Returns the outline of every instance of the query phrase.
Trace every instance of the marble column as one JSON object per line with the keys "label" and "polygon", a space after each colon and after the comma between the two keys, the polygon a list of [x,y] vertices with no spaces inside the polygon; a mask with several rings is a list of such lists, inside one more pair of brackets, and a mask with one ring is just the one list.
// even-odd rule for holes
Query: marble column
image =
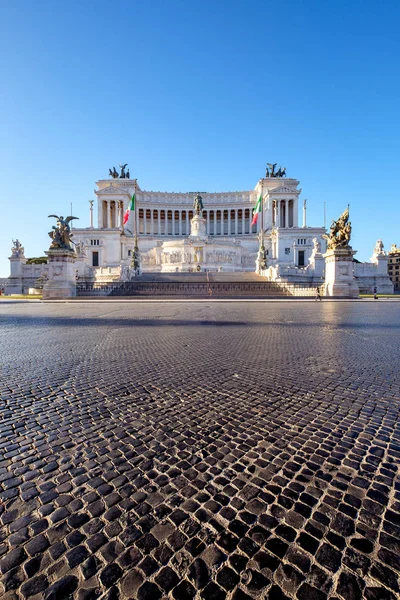
{"label": "marble column", "polygon": [[228,235],[231,235],[231,211],[232,210],[228,209]]}
{"label": "marble column", "polygon": [[214,210],[214,234],[216,237],[217,233],[217,210]]}
{"label": "marble column", "polygon": [[182,236],[182,212],[183,211],[179,210],[179,235]]}
{"label": "marble column", "polygon": [[153,209],[149,209],[151,210],[151,216],[150,233],[152,235],[154,235],[154,211]]}
{"label": "marble column", "polygon": [[238,235],[238,211],[239,210],[235,209],[235,235]]}
{"label": "marble column", "polygon": [[187,210],[185,211],[186,215],[186,235],[187,237],[190,233],[189,215],[189,211]]}

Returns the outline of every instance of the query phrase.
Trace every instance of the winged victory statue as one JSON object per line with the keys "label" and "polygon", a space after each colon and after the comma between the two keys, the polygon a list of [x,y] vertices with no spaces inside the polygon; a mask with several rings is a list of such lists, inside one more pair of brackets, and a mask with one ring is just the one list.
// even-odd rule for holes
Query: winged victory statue
{"label": "winged victory statue", "polygon": [[52,240],[50,247],[50,249],[61,249],[65,250],[74,251],[72,244],[73,243],[71,239],[72,237],[71,229],[69,223],[74,219],[79,219],[78,217],[70,216],[65,218],[65,220],[63,216],[52,215],[48,215],[49,218],[53,217],[57,219],[57,225],[52,227],[52,231],[49,232],[49,235]]}

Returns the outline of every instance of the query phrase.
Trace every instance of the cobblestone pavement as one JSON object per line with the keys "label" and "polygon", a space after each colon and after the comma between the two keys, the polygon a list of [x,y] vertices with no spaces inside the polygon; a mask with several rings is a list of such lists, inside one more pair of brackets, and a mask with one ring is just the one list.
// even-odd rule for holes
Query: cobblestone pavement
{"label": "cobblestone pavement", "polygon": [[2,362],[0,440],[0,568],[2,600],[125,599],[218,599],[386,600],[399,598],[400,503],[399,360],[400,305],[387,303],[203,303],[11,303],[1,305],[0,336]]}

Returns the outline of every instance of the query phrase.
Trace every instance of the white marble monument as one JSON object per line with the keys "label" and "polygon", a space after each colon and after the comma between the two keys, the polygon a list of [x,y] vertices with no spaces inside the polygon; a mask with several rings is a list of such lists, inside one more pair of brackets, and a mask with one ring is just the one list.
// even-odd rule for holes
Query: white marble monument
{"label": "white marble monument", "polygon": [[351,235],[351,224],[349,220],[349,209],[347,208],[342,214],[337,221],[333,221],[330,230],[329,235],[324,236],[328,243],[327,251],[324,255],[325,261],[325,296],[340,297],[354,298],[359,296],[359,288],[354,275],[354,264],[353,257],[356,253],[349,244]]}

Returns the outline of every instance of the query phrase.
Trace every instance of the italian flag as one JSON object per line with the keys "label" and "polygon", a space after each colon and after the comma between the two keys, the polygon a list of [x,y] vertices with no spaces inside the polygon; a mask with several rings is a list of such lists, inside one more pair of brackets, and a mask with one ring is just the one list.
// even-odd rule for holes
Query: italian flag
{"label": "italian flag", "polygon": [[257,224],[258,216],[261,211],[262,203],[262,196],[261,194],[254,209],[253,210],[253,219],[251,225],[252,226]]}
{"label": "italian flag", "polygon": [[134,211],[135,203],[135,194],[133,194],[131,199],[130,204],[127,209],[124,215],[123,221],[124,225],[128,222],[131,210],[132,211]]}

